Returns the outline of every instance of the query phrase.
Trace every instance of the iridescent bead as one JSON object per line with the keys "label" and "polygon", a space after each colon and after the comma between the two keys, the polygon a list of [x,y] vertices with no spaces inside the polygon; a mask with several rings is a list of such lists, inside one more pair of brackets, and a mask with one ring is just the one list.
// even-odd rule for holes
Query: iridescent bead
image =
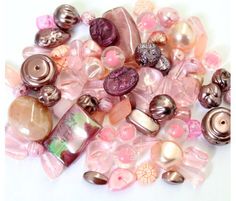
{"label": "iridescent bead", "polygon": [[132,124],[128,123],[124,123],[119,126],[117,131],[119,139],[123,141],[132,141],[136,136],[136,127]]}
{"label": "iridescent bead", "polygon": [[202,134],[201,129],[201,124],[198,120],[194,120],[192,119],[187,122],[189,129],[189,136],[187,137],[194,139],[192,138],[196,138],[198,137]]}
{"label": "iridescent bead", "polygon": [[165,33],[161,31],[154,31],[149,37],[148,39],[148,43],[154,43],[159,46],[166,45],[167,43],[167,37]]}
{"label": "iridescent bead", "polygon": [[61,97],[61,93],[60,90],[56,89],[58,88],[52,85],[44,85],[40,90],[40,91],[38,95],[38,101],[45,105],[45,106],[50,107],[54,105],[59,101]]}
{"label": "iridescent bead", "polygon": [[139,15],[145,12],[153,12],[155,8],[155,4],[152,1],[148,0],[137,0],[134,6],[134,11],[132,12],[136,15]]}
{"label": "iridescent bead", "polygon": [[166,76],[169,72],[172,66],[170,61],[166,56],[162,55],[161,56],[158,61],[154,68],[160,71],[163,75],[164,76]]}
{"label": "iridescent bead", "polygon": [[83,44],[82,50],[82,54],[83,58],[90,57],[100,57],[102,53],[102,50],[100,46],[94,41],[90,39],[86,41]]}
{"label": "iridescent bead", "polygon": [[136,23],[138,28],[140,32],[151,32],[155,30],[157,26],[157,22],[156,17],[154,14],[155,13],[149,12],[145,12],[138,16]]}
{"label": "iridescent bead", "polygon": [[104,67],[105,67],[110,70],[112,70],[116,68],[122,67],[123,66],[125,61],[125,57],[123,51],[119,48],[115,46],[110,46],[103,50],[101,57],[101,61]]}
{"label": "iridescent bead", "polygon": [[36,18],[36,24],[39,30],[40,29],[53,28],[57,27],[56,26],[54,22],[53,16],[49,15],[42,15],[44,16],[40,16]]}
{"label": "iridescent bead", "polygon": [[83,13],[82,12],[81,18],[82,22],[87,25],[89,25],[92,20],[95,19],[95,14],[91,12],[87,11]]}
{"label": "iridescent bead", "polygon": [[202,60],[203,65],[208,68],[212,70],[214,70],[218,69],[221,65],[222,61],[221,57],[218,52],[214,51],[209,51],[205,53]]}
{"label": "iridescent bead", "polygon": [[180,18],[178,13],[177,10],[174,9],[169,7],[165,7],[158,10],[157,16],[159,19],[161,25],[166,28],[169,28],[179,20],[179,18]]}
{"label": "iridescent bead", "polygon": [[117,136],[117,133],[115,129],[111,127],[103,127],[99,132],[97,136],[98,136],[98,138],[104,141],[109,142],[113,142]]}
{"label": "iridescent bead", "polygon": [[25,47],[22,52],[23,58],[26,59],[31,56],[37,54],[43,54],[49,56],[51,51],[50,49],[42,48],[35,46],[28,46],[30,47]]}

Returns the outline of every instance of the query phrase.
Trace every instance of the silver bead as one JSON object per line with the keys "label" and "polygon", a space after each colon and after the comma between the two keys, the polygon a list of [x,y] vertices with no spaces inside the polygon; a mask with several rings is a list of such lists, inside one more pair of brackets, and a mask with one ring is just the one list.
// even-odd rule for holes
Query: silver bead
{"label": "silver bead", "polygon": [[83,108],[84,110],[90,114],[95,113],[93,112],[97,111],[99,102],[96,97],[94,97],[88,94],[84,94],[86,95],[82,95],[81,98],[80,96],[77,102],[77,104]]}
{"label": "silver bead", "polygon": [[218,85],[222,91],[223,92],[225,92],[229,90],[231,85],[231,76],[230,72],[226,71],[228,70],[223,69],[219,69],[213,74],[212,78],[212,82]]}
{"label": "silver bead", "polygon": [[50,107],[56,104],[61,98],[61,94],[60,90],[56,87],[52,85],[47,85],[43,86],[40,90],[38,97],[38,101],[42,103],[46,106]]}

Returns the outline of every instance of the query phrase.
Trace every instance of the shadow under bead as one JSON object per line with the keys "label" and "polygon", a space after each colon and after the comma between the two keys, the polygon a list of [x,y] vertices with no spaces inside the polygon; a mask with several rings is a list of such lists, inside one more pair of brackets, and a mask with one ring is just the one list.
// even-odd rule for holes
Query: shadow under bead
{"label": "shadow under bead", "polygon": [[99,102],[96,97],[94,97],[88,94],[84,94],[86,95],[82,95],[77,101],[77,104],[83,108],[84,110],[90,114],[95,113],[93,112],[97,111]]}
{"label": "shadow under bead", "polygon": [[226,91],[230,90],[231,84],[231,76],[230,72],[229,72],[226,70],[222,68],[220,69],[219,69],[213,74],[212,78],[212,82],[218,85],[222,91],[222,92],[226,92]]}
{"label": "shadow under bead", "polygon": [[46,85],[44,86],[40,89],[40,91],[38,97],[38,101],[44,104],[45,106],[50,107],[56,104],[61,98],[61,91],[56,87],[52,85]]}
{"label": "shadow under bead", "polygon": [[201,105],[206,108],[218,107],[221,103],[222,101],[222,94],[221,90],[219,86],[213,83],[211,83],[207,85],[203,85],[200,89],[199,96],[198,94],[198,99]]}
{"label": "shadow under bead", "polygon": [[212,109],[206,113],[202,120],[201,127],[203,135],[208,142],[215,145],[224,145],[229,143],[230,142],[231,128],[230,130],[231,124],[230,117],[231,119],[231,113],[229,109],[222,107],[218,107],[213,109]]}

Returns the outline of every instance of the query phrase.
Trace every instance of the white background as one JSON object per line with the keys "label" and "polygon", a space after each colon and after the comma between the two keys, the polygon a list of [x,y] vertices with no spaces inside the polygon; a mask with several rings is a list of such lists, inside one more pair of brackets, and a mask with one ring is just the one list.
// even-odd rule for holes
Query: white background
{"label": "white background", "polygon": [[[100,187],[87,184],[82,178],[83,173],[85,170],[84,161],[84,157],[77,161],[71,166],[57,179],[53,181],[48,179],[41,166],[39,159],[27,159],[23,161],[17,161],[6,157],[5,169],[6,169],[5,175],[6,183],[5,200],[10,201],[60,201],[64,200],[73,201],[93,201],[97,200],[106,201],[121,201],[132,200],[141,201],[145,200],[152,201],[156,200],[161,201],[169,200],[178,201],[228,201],[230,196],[230,146],[214,147],[204,143],[212,158],[210,174],[203,185],[197,189],[192,188],[188,183],[178,186],[171,186],[166,184],[160,179],[152,185],[144,187],[136,184],[126,190],[119,192],[110,192],[106,186]],[[67,1],[53,0],[55,1],[45,0],[36,1],[28,0],[15,1],[9,0],[6,3],[7,7],[6,18],[6,46],[5,53],[7,62],[19,68],[23,60],[21,53],[23,48],[33,44],[34,40],[34,36],[37,30],[35,24],[35,18],[40,15],[52,13],[57,6],[63,3],[68,3],[76,6],[80,13],[87,10],[95,11],[98,17],[105,11],[116,6],[124,6],[131,9],[135,1],[129,0],[101,0],[97,1],[93,0]],[[229,68],[228,62],[228,58],[230,39],[229,35],[230,31],[229,27],[229,4],[228,0],[216,0],[218,1],[202,0],[193,1],[187,0],[155,0],[157,8],[164,6],[172,6],[178,10],[183,17],[194,15],[200,16],[208,32],[209,40],[209,49],[216,49],[221,53],[224,60],[224,67]],[[200,119],[206,111],[195,106],[194,111],[194,117]],[[78,28],[76,37],[80,39],[86,38],[81,32],[81,28]],[[11,102],[12,98],[8,90],[8,94],[5,98]],[[7,106],[4,113],[7,114]]]}

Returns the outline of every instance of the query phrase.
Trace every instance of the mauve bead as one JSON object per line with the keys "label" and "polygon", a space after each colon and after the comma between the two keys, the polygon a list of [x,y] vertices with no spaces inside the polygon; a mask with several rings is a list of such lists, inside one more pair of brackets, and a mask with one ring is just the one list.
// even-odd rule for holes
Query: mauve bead
{"label": "mauve bead", "polygon": [[38,97],[38,101],[45,105],[46,106],[50,107],[56,104],[61,98],[61,94],[60,90],[56,87],[52,85],[47,85],[43,86],[40,90]]}
{"label": "mauve bead", "polygon": [[79,98],[77,102],[77,104],[83,108],[84,110],[90,114],[95,113],[93,112],[97,111],[98,106],[99,102],[96,97],[94,97],[88,94],[86,94],[80,97]]}
{"label": "mauve bead", "polygon": [[119,34],[116,27],[115,26],[111,21],[105,18],[97,18],[93,20],[92,20],[90,24],[90,32],[91,38],[101,46],[104,47],[111,46],[109,45],[115,44],[119,37]]}
{"label": "mauve bead", "polygon": [[180,173],[176,171],[170,170],[162,174],[162,179],[167,183],[173,185],[179,184],[183,183],[185,179],[183,175]]}
{"label": "mauve bead", "polygon": [[226,70],[221,68],[216,71],[215,72],[212,77],[212,82],[218,85],[222,91],[223,92],[225,92],[229,90],[231,86],[231,76],[230,72],[229,72]]}
{"label": "mauve bead", "polygon": [[103,98],[99,101],[99,109],[105,112],[108,112],[112,109],[113,105],[112,101],[107,97]]}
{"label": "mauve bead", "polygon": [[159,19],[160,24],[164,27],[166,28],[170,28],[173,24],[177,22],[179,19],[180,18],[178,13],[177,10],[174,9],[169,7],[165,7],[163,8],[162,8],[158,11],[157,16]]}

